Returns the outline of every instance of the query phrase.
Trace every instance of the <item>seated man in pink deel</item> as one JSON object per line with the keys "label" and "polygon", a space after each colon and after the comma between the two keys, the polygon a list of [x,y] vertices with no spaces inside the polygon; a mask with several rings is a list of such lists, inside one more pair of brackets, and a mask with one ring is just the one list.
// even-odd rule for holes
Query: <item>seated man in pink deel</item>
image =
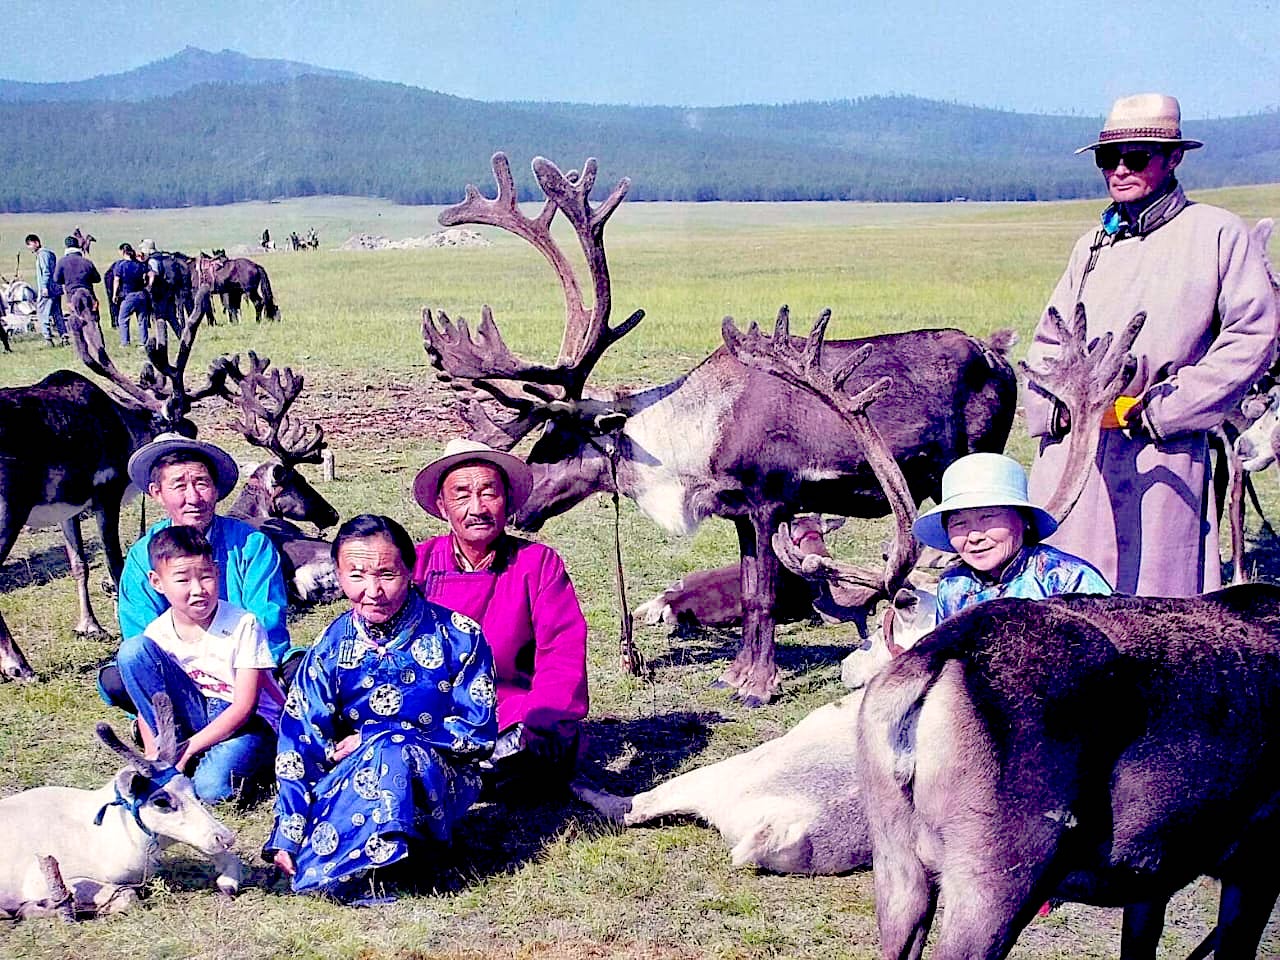
{"label": "seated man in pink deel", "polygon": [[534,485],[530,468],[519,458],[475,441],[455,439],[448,442],[443,455],[427,465],[415,478],[414,497],[428,514],[449,522],[450,532],[418,545],[413,579],[427,599],[477,620],[494,655],[500,738],[484,775],[490,787],[514,795],[517,782],[529,789],[563,783],[572,775],[580,749],[579,724],[588,709],[586,662],[587,625],[561,558],[547,546],[514,537],[505,532],[507,516],[525,503]]}

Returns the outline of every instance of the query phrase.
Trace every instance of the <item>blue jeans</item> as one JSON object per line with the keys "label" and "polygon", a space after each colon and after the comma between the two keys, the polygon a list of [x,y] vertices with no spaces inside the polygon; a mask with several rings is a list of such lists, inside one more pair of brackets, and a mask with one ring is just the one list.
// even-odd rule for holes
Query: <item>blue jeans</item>
{"label": "blue jeans", "polygon": [[60,303],[61,297],[37,296],[37,313],[40,323],[42,335],[47,340],[52,340],[54,327],[59,336],[66,336],[67,330]]}
{"label": "blue jeans", "polygon": [[[151,700],[155,693],[165,691],[172,700],[177,739],[180,743],[187,740],[231,705],[228,701],[206,697],[175,661],[148,637],[142,635],[124,641],[117,656],[117,664],[125,687],[138,708],[139,715],[155,732],[156,722]],[[245,782],[259,779],[260,774],[270,769],[275,757],[276,737],[266,722],[256,712],[233,736],[207,749],[199,757],[192,779],[197,796],[206,803],[214,803],[236,795]]]}
{"label": "blue jeans", "polygon": [[144,292],[134,292],[124,296],[120,304],[118,312],[118,322],[121,346],[128,346],[130,342],[129,321],[132,315],[137,314],[138,318],[140,341],[145,344],[148,338],[150,317],[150,305],[148,295]]}

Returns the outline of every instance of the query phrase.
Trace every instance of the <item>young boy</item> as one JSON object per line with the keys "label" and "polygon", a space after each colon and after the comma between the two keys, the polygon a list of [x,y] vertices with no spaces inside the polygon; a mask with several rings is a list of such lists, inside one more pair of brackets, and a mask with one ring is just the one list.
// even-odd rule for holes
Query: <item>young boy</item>
{"label": "young boy", "polygon": [[253,614],[219,598],[218,573],[209,541],[193,526],[171,526],[155,532],[148,546],[149,581],[171,606],[148,625],[143,634],[124,640],[117,660],[124,685],[139,708],[139,727],[147,754],[154,756],[156,723],[151,705],[153,694],[163,689],[172,699],[180,746],[177,766],[185,772],[195,760],[192,778],[198,797],[210,803],[229,798],[272,763],[283,695],[272,677],[273,661],[264,631]]}

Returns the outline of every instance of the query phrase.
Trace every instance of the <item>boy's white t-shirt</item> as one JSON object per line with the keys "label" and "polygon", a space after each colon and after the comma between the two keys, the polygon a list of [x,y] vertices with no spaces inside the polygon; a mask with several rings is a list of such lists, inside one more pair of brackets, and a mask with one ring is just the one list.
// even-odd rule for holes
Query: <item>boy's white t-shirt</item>
{"label": "boy's white t-shirt", "polygon": [[[183,640],[176,631],[171,607],[150,623],[143,633],[178,663],[205,696],[232,702],[234,693],[234,668],[274,669],[275,665],[268,646],[266,633],[253,614],[225,600],[219,600],[213,620],[195,641]],[[273,728],[277,728],[284,697],[273,676],[268,671],[260,681],[257,711]]]}

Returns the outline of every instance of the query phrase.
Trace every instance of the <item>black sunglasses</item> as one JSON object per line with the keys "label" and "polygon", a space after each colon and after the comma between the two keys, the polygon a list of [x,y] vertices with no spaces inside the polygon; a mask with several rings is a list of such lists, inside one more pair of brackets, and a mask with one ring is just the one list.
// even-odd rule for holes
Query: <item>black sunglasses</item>
{"label": "black sunglasses", "polygon": [[1117,168],[1122,160],[1130,172],[1139,173],[1145,170],[1153,156],[1163,156],[1163,151],[1144,149],[1132,149],[1121,152],[1116,146],[1106,146],[1095,149],[1095,163],[1100,170],[1113,170]]}

